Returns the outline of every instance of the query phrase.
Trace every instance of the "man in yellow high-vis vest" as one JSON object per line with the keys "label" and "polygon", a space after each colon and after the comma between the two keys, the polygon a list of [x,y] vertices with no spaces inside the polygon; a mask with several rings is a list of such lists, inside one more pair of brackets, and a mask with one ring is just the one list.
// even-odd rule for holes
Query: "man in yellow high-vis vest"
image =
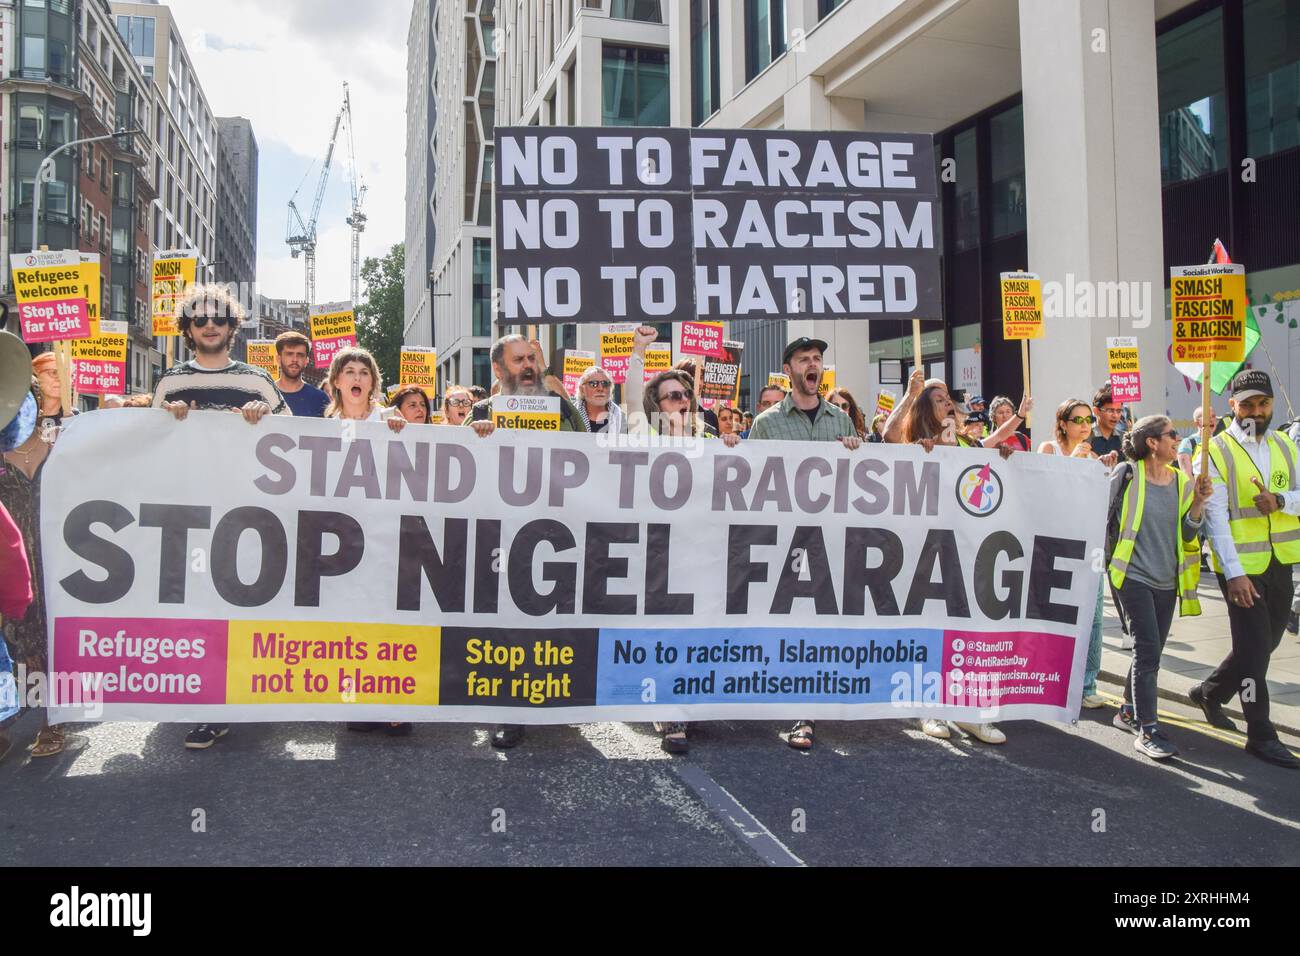
{"label": "man in yellow high-vis vest", "polygon": [[1292,592],[1292,565],[1300,561],[1300,453],[1291,438],[1270,429],[1273,395],[1270,377],[1261,370],[1242,370],[1232,381],[1230,406],[1234,415],[1230,426],[1210,440],[1210,472],[1215,488],[1206,508],[1205,529],[1212,548],[1214,569],[1228,606],[1232,650],[1214,672],[1189,694],[1213,726],[1236,730],[1221,706],[1238,694],[1247,724],[1247,751],[1264,760],[1290,768],[1300,768],[1300,760],[1280,743],[1270,719],[1266,678],[1270,655],[1279,644],[1289,615]]}

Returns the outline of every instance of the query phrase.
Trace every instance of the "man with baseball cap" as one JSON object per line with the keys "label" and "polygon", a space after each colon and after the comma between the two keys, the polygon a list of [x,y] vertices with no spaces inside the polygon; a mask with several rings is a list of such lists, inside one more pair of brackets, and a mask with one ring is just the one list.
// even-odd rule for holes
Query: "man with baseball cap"
{"label": "man with baseball cap", "polygon": [[[850,450],[859,449],[862,443],[848,414],[819,395],[823,371],[823,356],[828,344],[820,339],[801,337],[789,343],[783,353],[783,371],[791,383],[791,392],[783,400],[757,415],[749,432],[749,439],[838,441]],[[787,739],[788,744],[795,749],[807,750],[813,747],[814,721],[809,719],[799,719],[792,728]]]}
{"label": "man with baseball cap", "polygon": [[[1260,369],[1239,371],[1231,385],[1232,424],[1209,442],[1210,472],[1215,488],[1205,512],[1205,530],[1212,548],[1213,566],[1227,602],[1232,650],[1218,668],[1189,694],[1214,727],[1236,729],[1221,707],[1238,693],[1247,725],[1247,751],[1265,761],[1300,770],[1300,760],[1279,741],[1269,716],[1269,695],[1266,678],[1270,655],[1279,644],[1289,614],[1292,595],[1292,565],[1300,562],[1300,452],[1289,436],[1269,429],[1273,412],[1273,391],[1270,377]],[[1200,457],[1194,462],[1199,473]]]}

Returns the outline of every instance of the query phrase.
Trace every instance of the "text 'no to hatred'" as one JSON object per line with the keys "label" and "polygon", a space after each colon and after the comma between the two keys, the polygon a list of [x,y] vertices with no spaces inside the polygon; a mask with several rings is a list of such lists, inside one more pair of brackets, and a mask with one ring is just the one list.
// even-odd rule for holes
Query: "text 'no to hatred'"
{"label": "text 'no to hatred'", "polygon": [[508,323],[714,320],[771,317],[934,319],[941,317],[939,257],[935,233],[936,181],[932,138],[928,135],[658,129],[623,132],[581,128],[552,131],[525,127],[497,129],[495,177],[497,278],[502,320]]}

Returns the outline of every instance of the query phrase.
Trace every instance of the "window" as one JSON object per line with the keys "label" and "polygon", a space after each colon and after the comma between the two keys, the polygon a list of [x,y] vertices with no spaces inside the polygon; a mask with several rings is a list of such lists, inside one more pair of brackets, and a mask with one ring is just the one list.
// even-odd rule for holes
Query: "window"
{"label": "window", "polygon": [[614,18],[655,23],[663,23],[660,7],[660,0],[611,0],[610,18]]}
{"label": "window", "polygon": [[692,126],[698,126],[718,108],[720,98],[719,87],[719,38],[717,30],[719,0],[691,0],[691,68]]}
{"label": "window", "polygon": [[1216,9],[1157,36],[1157,56],[1162,182],[1167,183],[1195,179],[1226,167],[1228,146],[1224,73],[1222,10]]}
{"label": "window", "polygon": [[956,231],[955,252],[978,247],[980,234],[978,181],[979,177],[975,129],[971,128],[955,135],[953,149],[956,168],[955,197],[956,203]]}
{"label": "window", "polygon": [[669,125],[668,74],[668,52],[662,49],[607,45],[603,47],[602,80],[602,126],[665,126]]}
{"label": "window", "polygon": [[1246,0],[1243,10],[1246,86],[1247,154],[1253,157],[1263,156],[1300,146],[1300,0]]}
{"label": "window", "polygon": [[23,36],[22,41],[23,61],[22,65],[25,72],[44,73],[46,69],[45,48],[46,41],[44,36]]}
{"label": "window", "polygon": [[492,373],[489,350],[485,348],[476,348],[472,350],[473,367],[472,372],[472,384],[487,389],[491,389],[492,379]]}
{"label": "window", "polygon": [[67,215],[69,211],[69,191],[66,183],[55,180],[49,182],[46,187],[45,198],[45,207],[51,213]]}
{"label": "window", "polygon": [[992,238],[996,239],[1026,231],[1025,173],[1024,152],[1023,107],[1018,106],[990,118],[989,125],[990,146]]}
{"label": "window", "polygon": [[476,336],[491,336],[491,316],[492,280],[491,245],[490,239],[474,238],[473,243],[472,280],[472,334]]}
{"label": "window", "polygon": [[39,144],[42,140],[44,133],[44,112],[42,106],[29,104],[21,106],[19,112],[19,119],[18,136],[20,141],[26,144]]}
{"label": "window", "polygon": [[745,0],[744,14],[745,22],[746,80],[751,80],[785,52],[784,0]]}
{"label": "window", "polygon": [[56,111],[52,110],[49,115],[49,138],[45,146],[50,147],[60,146],[68,142],[69,118],[68,114],[62,111]]}
{"label": "window", "polygon": [[845,0],[818,0],[818,8],[819,20],[826,17],[835,9],[842,4]]}

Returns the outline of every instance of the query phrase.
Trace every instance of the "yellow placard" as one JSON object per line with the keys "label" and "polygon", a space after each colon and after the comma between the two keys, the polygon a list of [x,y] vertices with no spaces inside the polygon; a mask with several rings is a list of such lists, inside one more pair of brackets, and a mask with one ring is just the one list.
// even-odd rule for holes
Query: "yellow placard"
{"label": "yellow placard", "polygon": [[787,392],[791,391],[792,385],[789,376],[783,373],[771,372],[768,377],[767,385],[779,387],[783,389]]}
{"label": "yellow placard", "polygon": [[437,358],[437,350],[431,347],[403,346],[400,352],[399,365],[400,363],[399,380],[403,385],[416,385],[426,390],[426,395],[436,390]]}
{"label": "yellow placard", "polygon": [[547,397],[529,396],[498,396],[493,397],[491,404],[494,424],[499,428],[544,431],[560,431],[560,398],[552,396]]}
{"label": "yellow placard", "polygon": [[600,329],[600,353],[602,358],[615,358],[631,356],[633,350],[634,332],[638,326],[628,323],[602,325]]}
{"label": "yellow placard", "polygon": [[279,378],[279,369],[274,340],[251,340],[246,343],[247,349],[247,364],[263,369],[274,378]]}
{"label": "yellow placard", "polygon": [[227,704],[319,703],[409,705],[429,706],[438,704],[438,694],[441,628],[387,624],[233,620],[229,622],[227,662]]}
{"label": "yellow placard", "polygon": [[96,361],[122,363],[126,362],[127,346],[127,338],[124,327],[126,323],[112,323],[123,327],[121,332],[114,334],[105,329],[95,337],[71,341],[71,357],[73,361]]}
{"label": "yellow placard", "polygon": [[1246,296],[1244,266],[1237,264],[1208,264],[1171,268],[1170,290],[1173,358],[1175,362],[1243,361],[1248,302]]}
{"label": "yellow placard", "polygon": [[313,360],[316,368],[325,369],[329,368],[335,354],[343,349],[357,346],[355,314],[349,305],[345,303],[337,307],[325,307],[322,311],[311,314],[309,318],[313,348]]}
{"label": "yellow placard", "polygon": [[1037,274],[1024,272],[1000,273],[1001,297],[1004,339],[1009,340],[1042,338],[1044,334],[1043,309],[1041,281]]}
{"label": "yellow placard", "polygon": [[887,390],[881,390],[878,396],[878,400],[875,414],[883,414],[887,415],[891,413],[895,407],[896,399],[894,394]]}
{"label": "yellow placard", "polygon": [[197,250],[171,250],[156,254],[153,260],[151,298],[152,336],[179,336],[176,319],[177,303],[187,287],[195,283],[197,268]]}
{"label": "yellow placard", "polygon": [[1107,352],[1109,373],[1113,375],[1125,373],[1140,372],[1138,348],[1134,337],[1116,337],[1107,339]]}
{"label": "yellow placard", "polygon": [[667,370],[672,367],[672,348],[670,343],[652,343],[646,348],[644,370],[647,380],[652,376],[662,371]]}
{"label": "yellow placard", "polygon": [[101,286],[100,257],[99,253],[87,253],[80,253],[81,263],[77,271],[87,302],[87,310],[90,327],[90,339],[100,336],[100,325],[102,303]]}
{"label": "yellow placard", "polygon": [[824,366],[822,379],[818,391],[820,397],[825,398],[830,392],[834,390],[836,381],[835,366]]}
{"label": "yellow placard", "polygon": [[594,353],[590,351],[572,350],[565,350],[563,366],[563,378],[565,389],[570,395],[576,395],[577,381],[587,369],[595,365],[596,358]]}

